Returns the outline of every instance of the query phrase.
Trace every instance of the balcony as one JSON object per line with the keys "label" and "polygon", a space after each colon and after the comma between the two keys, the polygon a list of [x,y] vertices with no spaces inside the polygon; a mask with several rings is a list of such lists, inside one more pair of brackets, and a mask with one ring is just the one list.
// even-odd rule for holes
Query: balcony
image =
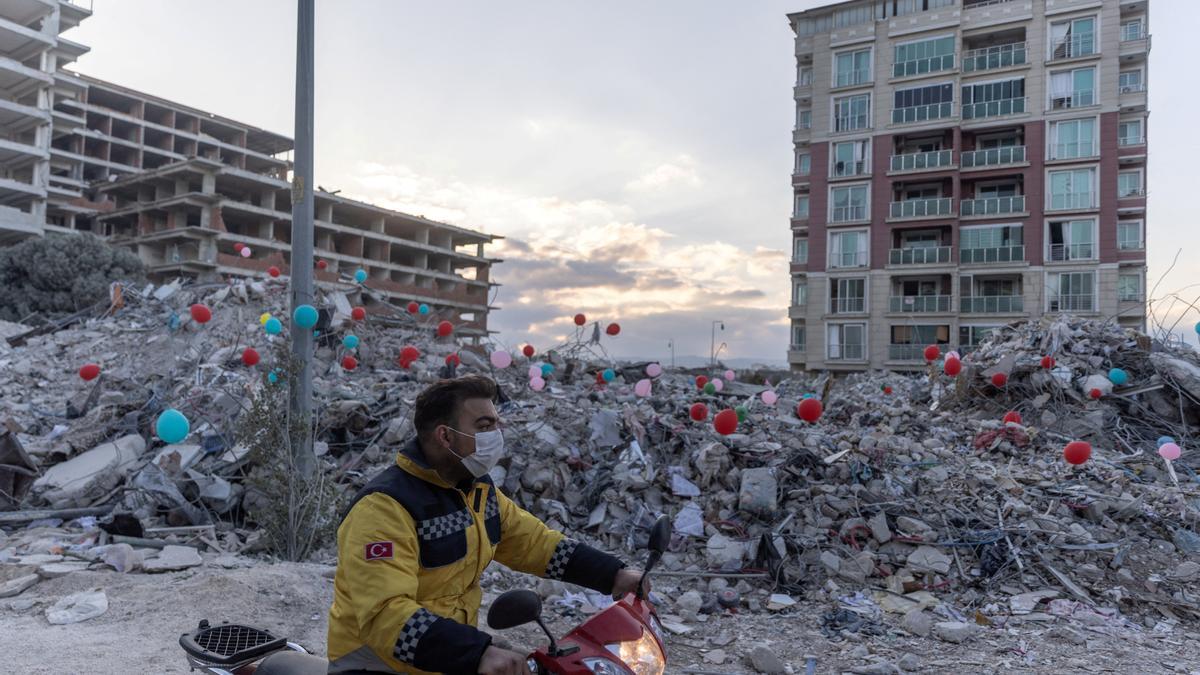
{"label": "balcony", "polygon": [[1027,64],[1027,42],[1019,42],[964,51],[962,66],[964,73],[992,70]]}
{"label": "balcony", "polygon": [[967,249],[960,249],[959,254],[960,264],[998,264],[1020,262],[1025,262],[1025,248],[1022,244],[1005,246]]}
{"label": "balcony", "polygon": [[939,247],[924,247],[889,249],[889,264],[896,266],[950,264],[952,255],[950,246],[943,246]]}
{"label": "balcony", "polygon": [[1120,57],[1130,57],[1147,54],[1151,48],[1151,40],[1147,31],[1142,26],[1132,27],[1127,28],[1122,26],[1120,44]]}
{"label": "balcony", "polygon": [[953,104],[949,102],[898,108],[892,109],[892,124],[907,124],[947,118],[953,116]]}
{"label": "balcony", "polygon": [[1096,54],[1098,44],[1095,33],[1089,32],[1083,32],[1071,35],[1052,43],[1050,61],[1054,61],[1084,57]]}
{"label": "balcony", "polygon": [[1051,103],[1051,110],[1065,110],[1096,105],[1095,89],[1081,90],[1074,91],[1069,94],[1065,94],[1053,96]]}
{"label": "balcony", "polygon": [[907,361],[924,362],[924,351],[927,345],[917,344],[889,344],[888,359],[892,361]]}
{"label": "balcony", "polygon": [[1078,193],[1050,194],[1050,203],[1047,210],[1054,211],[1091,210],[1097,208],[1095,193],[1086,192],[1088,193]]}
{"label": "balcony", "polygon": [[890,296],[890,302],[889,311],[896,313],[944,313],[950,311],[951,295],[920,295],[918,296]]}
{"label": "balcony", "polygon": [[1090,140],[1084,141],[1054,144],[1050,145],[1050,160],[1059,160],[1089,158],[1097,155],[1097,145]]}
{"label": "balcony", "polygon": [[800,305],[794,304],[789,307],[788,313],[789,319],[806,319],[807,305]]}
{"label": "balcony", "polygon": [[1011,296],[989,296],[961,297],[960,302],[960,313],[983,314],[1018,313],[1024,312],[1024,297],[1019,295]]}
{"label": "balcony", "polygon": [[890,202],[889,218],[893,219],[926,218],[940,217],[953,215],[953,200],[948,197],[917,199]]}
{"label": "balcony", "polygon": [[961,152],[962,169],[999,167],[1026,163],[1026,146],[1006,146],[981,150]]}
{"label": "balcony", "polygon": [[1120,95],[1140,93],[1146,91],[1145,83],[1132,83],[1119,86],[1119,93]]}
{"label": "balcony", "polygon": [[865,360],[865,345],[861,344],[840,343],[835,345],[828,345],[827,361],[860,361]]}
{"label": "balcony", "polygon": [[865,267],[867,263],[867,251],[850,251],[852,252],[831,253],[829,259],[829,267],[836,269],[844,269]]}
{"label": "balcony", "polygon": [[1140,135],[1135,136],[1126,136],[1118,138],[1118,145],[1121,147],[1132,147],[1146,144],[1146,140],[1144,136]]}
{"label": "balcony", "polygon": [[830,314],[857,314],[864,313],[866,304],[864,297],[835,297],[830,299]]}
{"label": "balcony", "polygon": [[1089,261],[1095,260],[1095,245],[1089,242],[1088,243],[1066,244],[1052,244],[1049,249],[1049,255],[1048,260],[1053,262]]}
{"label": "balcony", "polygon": [[853,222],[867,219],[866,205],[853,205],[851,206],[836,206],[831,209],[831,222],[836,223]]}
{"label": "balcony", "polygon": [[962,199],[960,208],[962,217],[1001,215],[1020,214],[1025,213],[1025,195],[1020,195],[1001,197],[993,197],[974,199]]}
{"label": "balcony", "polygon": [[866,160],[860,160],[856,161],[835,161],[831,173],[831,178],[841,178],[859,176],[868,174]]}
{"label": "balcony", "polygon": [[1002,99],[966,104],[962,105],[962,116],[964,120],[992,118],[1025,113],[1028,107],[1028,97],[1020,97],[1016,98]]}
{"label": "balcony", "polygon": [[953,150],[946,149],[936,151],[891,155],[890,170],[893,172],[910,172],[953,167]]}
{"label": "balcony", "polygon": [[954,54],[946,54],[944,55],[913,59],[906,61],[894,63],[893,68],[893,78],[899,78],[927,74],[954,69]]}
{"label": "balcony", "polygon": [[1050,296],[1048,300],[1048,311],[1053,312],[1065,312],[1069,311],[1088,312],[1095,311],[1095,302],[1092,294],[1059,294]]}

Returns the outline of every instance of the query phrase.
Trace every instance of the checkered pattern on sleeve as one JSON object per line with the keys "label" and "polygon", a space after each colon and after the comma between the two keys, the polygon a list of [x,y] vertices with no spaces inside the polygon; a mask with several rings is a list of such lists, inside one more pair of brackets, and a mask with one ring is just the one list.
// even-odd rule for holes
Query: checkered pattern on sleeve
{"label": "checkered pattern on sleeve", "polygon": [[430,541],[465,530],[472,525],[473,519],[468,510],[464,509],[446,515],[426,520],[419,521],[418,528],[418,534],[421,540]]}
{"label": "checkered pattern on sleeve", "polygon": [[402,628],[393,653],[395,658],[405,663],[413,664],[416,657],[417,646],[422,638],[439,617],[423,608],[419,608],[406,622]]}
{"label": "checkered pattern on sleeve", "polygon": [[567,566],[579,543],[575,540],[563,538],[557,545],[549,561],[546,571],[545,578],[557,580],[562,580],[566,572]]}
{"label": "checkered pattern on sleeve", "polygon": [[499,503],[497,498],[495,489],[493,488],[489,493],[486,505],[485,514],[485,518],[490,518],[499,516],[500,512],[499,507]]}

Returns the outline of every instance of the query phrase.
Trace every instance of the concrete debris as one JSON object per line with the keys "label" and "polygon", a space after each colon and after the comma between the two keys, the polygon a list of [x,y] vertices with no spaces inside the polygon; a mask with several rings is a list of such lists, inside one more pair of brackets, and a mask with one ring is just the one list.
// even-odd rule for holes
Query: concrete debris
{"label": "concrete debris", "polygon": [[62,598],[46,610],[46,617],[48,622],[53,625],[72,624],[98,617],[108,611],[108,597],[102,589],[96,588],[79,592]]}
{"label": "concrete debris", "polygon": [[203,561],[198,551],[194,548],[186,546],[168,545],[163,548],[160,554],[156,557],[145,560],[142,564],[143,568],[146,572],[156,572],[177,571],[201,565]]}
{"label": "concrete debris", "polygon": [[958,621],[951,621],[949,622],[939,622],[934,624],[932,631],[934,636],[946,642],[955,643],[962,643],[973,637],[981,631],[981,627],[975,624]]}
{"label": "concrete debris", "polygon": [[27,574],[22,576],[16,577],[0,583],[0,598],[5,598],[17,596],[38,582],[40,578],[38,574]]}
{"label": "concrete debris", "polygon": [[787,668],[782,661],[768,646],[760,644],[753,647],[747,654],[747,660],[757,673],[773,675],[782,675],[787,672]]}

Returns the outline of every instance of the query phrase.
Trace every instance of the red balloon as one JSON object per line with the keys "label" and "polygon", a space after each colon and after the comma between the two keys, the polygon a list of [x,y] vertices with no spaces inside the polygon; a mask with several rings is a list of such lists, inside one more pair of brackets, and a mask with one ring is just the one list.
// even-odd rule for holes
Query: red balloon
{"label": "red balloon", "polygon": [[409,345],[402,348],[400,355],[401,360],[410,362],[413,362],[419,358],[420,352],[416,347]]}
{"label": "red balloon", "polygon": [[366,312],[365,308],[361,307],[353,307],[351,314],[352,319],[356,321],[363,321],[366,316]]}
{"label": "red balloon", "polygon": [[243,352],[241,358],[244,365],[249,366],[253,366],[260,362],[260,354],[254,348],[246,348]]}
{"label": "red balloon", "polygon": [[447,355],[444,362],[448,365],[452,365],[456,366],[461,365],[461,359],[457,353],[452,353]]}
{"label": "red balloon", "polygon": [[578,326],[583,326],[586,322],[586,318],[584,314],[581,313],[574,316],[574,323]]}
{"label": "red balloon", "polygon": [[962,371],[962,365],[960,359],[948,358],[944,363],[944,372],[951,377],[956,376]]}
{"label": "red balloon", "polygon": [[323,260],[318,260],[316,263],[317,268],[320,270],[325,270],[328,265],[327,261]]}
{"label": "red balloon", "polygon": [[819,399],[813,398],[806,398],[801,401],[797,408],[797,416],[803,420],[810,423],[815,423],[821,416],[823,412],[823,407]]}
{"label": "red balloon", "polygon": [[446,337],[452,334],[454,328],[452,323],[444,320],[437,325],[437,335],[440,337]]}
{"label": "red balloon", "polygon": [[607,384],[603,377],[603,371],[597,373],[596,378],[596,384],[602,386]]}
{"label": "red balloon", "polygon": [[356,358],[350,355],[345,355],[341,362],[342,368],[348,371],[354,370],[358,366],[358,362]]}
{"label": "red balloon", "polygon": [[708,378],[702,375],[695,378],[695,382],[697,389],[703,389],[708,382]]}
{"label": "red balloon", "polygon": [[1003,373],[995,373],[991,379],[992,384],[996,387],[1004,387],[1007,382],[1007,376]]}
{"label": "red balloon", "polygon": [[1056,362],[1054,358],[1048,355],[1043,357],[1042,358],[1040,364],[1042,368],[1048,370],[1054,368]]}
{"label": "red balloon", "polygon": [[1004,424],[1010,423],[1022,424],[1022,416],[1018,412],[1014,411],[1009,411],[1004,415],[1003,420]]}
{"label": "red balloon", "polygon": [[940,348],[936,345],[929,345],[924,350],[924,357],[927,362],[931,362],[937,360],[940,355]]}
{"label": "red balloon", "polygon": [[528,344],[523,347],[522,353],[528,358],[534,357],[535,351],[533,346]]}
{"label": "red balloon", "polygon": [[212,317],[211,310],[206,306],[202,304],[193,304],[190,308],[191,317],[197,322],[202,324],[208,322]]}
{"label": "red balloon", "polygon": [[[705,420],[708,416],[709,411],[707,406],[703,403],[695,403],[690,407],[689,414],[694,421],[700,422]],[[734,415],[736,422],[736,412]]]}
{"label": "red balloon", "polygon": [[1081,441],[1072,441],[1065,446],[1064,451],[1064,457],[1067,462],[1074,465],[1079,465],[1085,463],[1090,457],[1092,449],[1089,443]]}
{"label": "red balloon", "polygon": [[279,268],[275,266],[272,266],[267,269],[269,276],[275,278],[280,276],[280,272]]}
{"label": "red balloon", "polygon": [[889,395],[893,393],[893,390],[891,386],[885,386],[883,390],[885,394]]}
{"label": "red balloon", "polygon": [[1097,388],[1093,388],[1089,393],[1090,397],[1094,400],[1099,400],[1103,394],[1101,390]]}
{"label": "red balloon", "polygon": [[620,332],[620,327],[618,323],[613,323],[608,325],[606,329],[606,333],[610,336],[617,336]]}
{"label": "red balloon", "polygon": [[233,245],[234,251],[240,253],[243,248],[245,248],[245,244],[241,242],[237,242]]}
{"label": "red balloon", "polygon": [[725,409],[718,413],[713,420],[713,427],[718,434],[727,435],[734,433],[736,431],[738,423],[737,412],[731,409]]}
{"label": "red balloon", "polygon": [[407,311],[411,314],[417,314],[419,310],[419,304],[415,302],[410,302],[407,306]]}
{"label": "red balloon", "polygon": [[402,358],[398,358],[398,364],[404,369],[409,369],[413,362],[414,361]]}
{"label": "red balloon", "polygon": [[96,364],[89,363],[81,367],[78,371],[79,377],[85,381],[91,381],[98,377],[100,373],[100,367]]}

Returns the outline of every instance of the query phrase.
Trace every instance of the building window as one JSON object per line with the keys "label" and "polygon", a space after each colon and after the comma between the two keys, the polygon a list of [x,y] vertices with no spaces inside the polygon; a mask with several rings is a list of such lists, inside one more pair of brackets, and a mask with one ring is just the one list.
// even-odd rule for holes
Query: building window
{"label": "building window", "polygon": [[1119,93],[1127,93],[1138,92],[1143,91],[1142,70],[1139,69],[1135,70],[1121,71],[1119,74]]}
{"label": "building window", "polygon": [[1144,195],[1142,184],[1142,171],[1140,170],[1119,171],[1118,176],[1118,198],[1139,197]]}
{"label": "building window", "polygon": [[805,281],[797,281],[794,285],[793,303],[799,307],[804,307],[807,303],[807,285]]}
{"label": "building window", "polygon": [[1052,73],[1050,80],[1050,106],[1052,110],[1062,110],[1090,106],[1096,103],[1095,93],[1096,67],[1087,67]]}
{"label": "building window", "polygon": [[1140,17],[1126,21],[1121,24],[1121,41],[1132,41],[1142,39],[1146,36],[1143,26],[1143,19]]}
{"label": "building window", "polygon": [[892,114],[892,124],[918,122],[949,117],[953,114],[953,84],[950,83],[896,90],[894,94],[894,102]]}
{"label": "building window", "polygon": [[852,186],[839,186],[830,188],[830,202],[831,206],[830,221],[836,223],[863,220],[868,219],[868,185],[854,185]]}
{"label": "building window", "polygon": [[1094,298],[1095,282],[1095,272],[1065,272],[1063,273],[1049,273],[1047,281],[1047,311],[1052,312],[1077,311],[1093,311],[1095,306]]}
{"label": "building window", "polygon": [[998,326],[993,325],[989,326],[985,325],[960,325],[958,346],[960,353],[967,353],[977,348]]}
{"label": "building window", "polygon": [[1098,147],[1096,136],[1097,123],[1094,118],[1081,119],[1052,122],[1049,139],[1049,159],[1071,159],[1096,156]]}
{"label": "building window", "polygon": [[1025,83],[1023,77],[1007,80],[963,86],[963,119],[973,119],[1022,113],[1026,112]]}
{"label": "building window", "polygon": [[1146,141],[1143,132],[1143,120],[1139,119],[1133,120],[1120,121],[1118,129],[1118,139],[1119,145],[1123,146],[1142,145]]}
{"label": "building window", "polygon": [[811,155],[806,153],[797,154],[796,169],[796,174],[802,176],[806,176],[810,174],[811,170]]}
{"label": "building window", "polygon": [[1096,252],[1095,220],[1091,219],[1081,219],[1079,220],[1051,221],[1049,225],[1050,232],[1047,244],[1049,248],[1047,252],[1047,260],[1057,262],[1084,260],[1095,260]]}
{"label": "building window", "polygon": [[868,232],[864,230],[853,230],[842,232],[831,232],[829,236],[830,241],[829,252],[829,268],[848,268],[863,267],[867,265],[868,251]]}
{"label": "building window", "polygon": [[1024,260],[1023,229],[1022,225],[990,225],[978,227],[965,227],[960,230],[960,263],[965,264],[1015,262]]}
{"label": "building window", "polygon": [[1141,274],[1134,274],[1119,274],[1117,287],[1118,301],[1142,301],[1142,279]]}
{"label": "building window", "polygon": [[1096,168],[1091,168],[1054,171],[1049,171],[1049,199],[1047,209],[1054,210],[1090,209],[1096,207]]}
{"label": "building window", "polygon": [[1118,250],[1140,250],[1144,247],[1142,236],[1142,221],[1119,221],[1117,225],[1117,238]]}
{"label": "building window", "polygon": [[803,264],[808,262],[808,239],[805,237],[801,237],[794,239],[793,254],[793,263]]}
{"label": "building window", "polygon": [[834,314],[861,313],[866,312],[866,278],[842,278],[830,280],[830,297],[829,312]]}
{"label": "building window", "polygon": [[862,323],[852,324],[828,324],[827,329],[827,359],[832,361],[843,360],[866,360],[866,325]]}
{"label": "building window", "polygon": [[793,351],[803,351],[806,347],[806,335],[805,326],[799,325],[794,325],[792,328],[792,347]]}
{"label": "building window", "polygon": [[834,116],[834,122],[833,131],[838,132],[870,128],[870,94],[861,94],[850,96],[833,98]]}
{"label": "building window", "polygon": [[869,143],[867,139],[834,143],[831,155],[831,176],[836,177],[841,177],[862,175],[868,173]]}
{"label": "building window", "polygon": [[804,87],[812,85],[813,81],[813,68],[810,66],[801,66],[798,71],[798,85]]}
{"label": "building window", "polygon": [[812,124],[811,117],[811,110],[797,110],[797,129],[811,129]]}
{"label": "building window", "polygon": [[836,55],[834,61],[834,87],[840,87],[860,85],[871,81],[871,71],[872,49],[868,48],[859,50],[843,52]]}
{"label": "building window", "polygon": [[910,76],[952,69],[954,65],[955,36],[948,36],[895,45],[894,58],[893,77]]}
{"label": "building window", "polygon": [[809,217],[809,195],[805,194],[796,194],[794,201],[794,206],[793,219],[804,219]]}
{"label": "building window", "polygon": [[1092,16],[1051,24],[1050,35],[1050,59],[1063,59],[1080,57],[1095,54],[1097,50],[1096,29],[1096,18]]}

